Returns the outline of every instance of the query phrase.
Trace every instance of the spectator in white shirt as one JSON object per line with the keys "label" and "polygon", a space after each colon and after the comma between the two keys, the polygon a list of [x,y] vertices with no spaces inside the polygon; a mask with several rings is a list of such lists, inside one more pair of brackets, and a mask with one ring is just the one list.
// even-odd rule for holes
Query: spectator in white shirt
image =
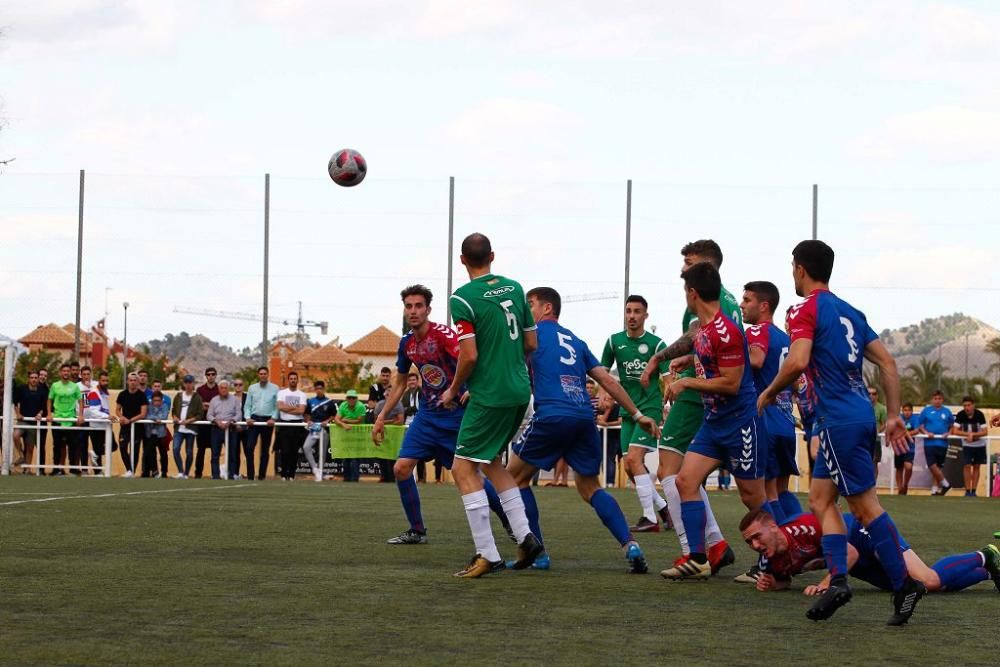
{"label": "spectator in white shirt", "polygon": [[305,423],[305,412],[307,400],[305,393],[298,389],[298,375],[293,371],[288,374],[289,387],[279,390],[277,397],[277,406],[279,417],[279,423],[286,426],[278,426],[277,441],[281,454],[281,476],[283,480],[290,481],[294,479],[297,467],[298,453],[303,446],[306,434]]}

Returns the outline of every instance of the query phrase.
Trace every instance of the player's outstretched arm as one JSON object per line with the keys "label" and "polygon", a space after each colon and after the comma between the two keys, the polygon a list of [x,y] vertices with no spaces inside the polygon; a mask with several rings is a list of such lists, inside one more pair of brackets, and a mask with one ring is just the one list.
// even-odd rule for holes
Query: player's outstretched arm
{"label": "player's outstretched arm", "polygon": [[661,363],[667,360],[690,354],[694,347],[694,340],[700,327],[700,320],[694,319],[690,324],[688,330],[675,341],[654,354],[640,378],[640,382],[645,389],[652,381]]}
{"label": "player's outstretched arm", "polygon": [[865,359],[877,365],[880,370],[880,376],[886,401],[886,407],[888,414],[884,432],[886,441],[893,449],[896,454],[904,454],[908,452],[910,440],[904,423],[899,415],[901,396],[899,375],[896,362],[883,343],[876,339],[867,344],[864,349]]}
{"label": "player's outstretched arm", "polygon": [[386,398],[384,404],[383,409],[376,417],[372,431],[372,439],[375,445],[380,445],[384,437],[385,415],[389,414],[393,408],[397,405],[406,389],[407,380],[407,376],[400,372],[397,372],[392,388]]}
{"label": "player's outstretched arm", "polygon": [[642,414],[619,382],[602,366],[596,366],[588,371],[588,375],[594,379],[626,412],[632,416],[641,427],[655,437],[659,439],[660,433],[659,425],[656,420]]}
{"label": "player's outstretched arm", "polygon": [[739,391],[743,376],[744,366],[724,366],[719,369],[720,375],[712,378],[702,378],[690,377],[682,378],[668,385],[664,396],[665,400],[674,400],[686,389],[692,389],[701,393],[715,393],[729,395],[736,395]]}
{"label": "player's outstretched arm", "polygon": [[786,357],[773,381],[760,395],[757,403],[758,413],[762,412],[764,408],[774,402],[778,394],[786,387],[796,381],[808,365],[811,357],[812,340],[807,338],[801,338],[792,342]]}

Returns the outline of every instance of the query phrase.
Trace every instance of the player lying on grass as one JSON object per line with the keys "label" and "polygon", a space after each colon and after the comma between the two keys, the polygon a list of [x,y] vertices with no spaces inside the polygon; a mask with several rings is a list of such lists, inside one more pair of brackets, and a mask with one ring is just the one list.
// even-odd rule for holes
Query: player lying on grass
{"label": "player lying on grass", "polygon": [[[587,376],[591,377],[612,396],[632,419],[655,440],[660,435],[657,422],[640,411],[619,382],[614,379],[595,357],[585,343],[558,322],[561,309],[561,297],[555,289],[540,286],[527,292],[527,301],[537,327],[538,347],[530,356],[535,413],[514,446],[507,468],[519,487],[532,533],[542,541],[538,508],[530,484],[538,469],[551,469],[560,458],[565,458],[576,474],[576,488],[583,500],[589,503],[622,548],[633,573],[642,574],[648,570],[642,551],[633,538],[628,524],[616,500],[601,488],[599,476],[603,455],[601,439],[594,421],[593,410],[586,388]],[[546,570],[549,562],[547,553],[536,559],[535,566]]]}
{"label": "player lying on grass", "polygon": [[[760,554],[762,573],[756,584],[758,591],[776,591],[788,588],[792,577],[825,566],[822,527],[814,514],[802,514],[780,525],[765,510],[756,510],[745,515],[740,524],[742,536],[749,546]],[[958,591],[991,579],[1000,593],[1000,549],[991,544],[977,551],[947,556],[928,567],[900,535],[899,541],[910,576],[922,583],[929,592]],[[849,574],[882,590],[892,590],[891,579],[878,558],[872,536],[850,513],[844,513],[843,518],[848,529],[847,562]],[[806,586],[805,595],[820,596],[830,587],[830,573],[819,584]]]}

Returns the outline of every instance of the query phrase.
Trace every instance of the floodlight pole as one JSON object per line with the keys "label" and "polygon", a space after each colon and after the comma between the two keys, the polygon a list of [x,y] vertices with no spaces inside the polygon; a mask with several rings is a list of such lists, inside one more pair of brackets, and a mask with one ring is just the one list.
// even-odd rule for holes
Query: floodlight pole
{"label": "floodlight pole", "polygon": [[262,327],[262,365],[268,367],[268,306],[269,262],[269,220],[270,198],[270,174],[266,172],[265,177],[264,206],[264,245],[263,268],[263,295],[262,304],[263,308]]}
{"label": "floodlight pole", "polygon": [[812,240],[818,240],[818,185],[813,183],[812,190]]}
{"label": "floodlight pole", "polygon": [[82,275],[83,224],[84,212],[85,170],[81,169],[79,173],[78,227],[77,248],[77,264],[76,287],[74,346],[74,360],[80,363],[81,334],[80,330],[81,322]]}
{"label": "floodlight pole", "polygon": [[454,222],[454,206],[455,184],[455,179],[453,176],[449,178],[449,205],[448,228],[448,249],[447,272],[447,293],[446,297],[447,309],[447,323],[450,327],[452,320],[450,302],[450,298],[453,288],[453,268]]}
{"label": "floodlight pole", "polygon": [[632,201],[632,179],[627,179],[626,204],[625,246],[624,286],[624,294],[623,301],[628,298],[630,291],[630,261],[631,239],[631,223]]}
{"label": "floodlight pole", "polygon": [[2,428],[0,428],[0,439],[3,449],[2,465],[0,465],[0,474],[9,475],[11,470],[13,451],[13,430],[14,424],[13,397],[15,361],[15,351],[13,342],[5,342],[0,344],[4,349],[4,371],[3,376],[0,380],[3,384],[3,394],[2,399],[3,415]]}

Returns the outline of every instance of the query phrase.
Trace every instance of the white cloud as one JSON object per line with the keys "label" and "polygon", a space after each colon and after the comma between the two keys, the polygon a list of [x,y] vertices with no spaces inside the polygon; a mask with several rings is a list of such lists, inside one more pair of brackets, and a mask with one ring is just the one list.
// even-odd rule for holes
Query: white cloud
{"label": "white cloud", "polygon": [[942,106],[889,117],[875,130],[851,141],[848,146],[848,153],[862,160],[897,160],[915,157],[944,163],[994,160],[1000,158],[1000,111],[973,109],[960,107]]}

